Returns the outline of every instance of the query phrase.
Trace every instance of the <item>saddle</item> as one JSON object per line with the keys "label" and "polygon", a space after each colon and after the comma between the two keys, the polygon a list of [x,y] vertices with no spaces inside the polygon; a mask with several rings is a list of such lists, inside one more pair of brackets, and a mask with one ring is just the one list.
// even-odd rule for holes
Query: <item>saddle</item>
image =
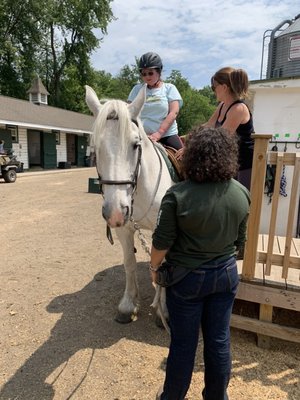
{"label": "saddle", "polygon": [[180,180],[184,180],[183,174],[182,171],[182,165],[181,161],[175,158],[175,153],[176,155],[177,150],[171,147],[165,145],[163,146],[167,153],[168,157],[172,164]]}

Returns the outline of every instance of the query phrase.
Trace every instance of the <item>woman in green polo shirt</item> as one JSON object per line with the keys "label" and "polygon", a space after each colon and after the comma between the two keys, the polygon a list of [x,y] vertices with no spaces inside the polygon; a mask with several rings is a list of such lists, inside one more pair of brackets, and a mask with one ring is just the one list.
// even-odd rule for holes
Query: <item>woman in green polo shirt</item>
{"label": "woman in green polo shirt", "polygon": [[250,199],[248,190],[233,178],[238,170],[238,145],[236,137],[223,128],[198,127],[192,132],[186,146],[183,158],[183,167],[186,180],[171,187],[163,198],[158,216],[157,226],[153,235],[150,269],[153,281],[156,282],[157,271],[164,258],[174,269],[178,268],[187,270],[180,281],[166,288],[166,294],[171,334],[171,339],[164,385],[156,398],[162,400],[183,400],[188,390],[191,381],[200,328],[202,329],[204,348],[203,353],[205,368],[204,388],[202,394],[204,400],[228,400],[227,389],[230,377],[231,365],[230,340],[230,318],[239,280],[235,255],[238,248],[243,246],[246,239],[246,227],[249,210]]}

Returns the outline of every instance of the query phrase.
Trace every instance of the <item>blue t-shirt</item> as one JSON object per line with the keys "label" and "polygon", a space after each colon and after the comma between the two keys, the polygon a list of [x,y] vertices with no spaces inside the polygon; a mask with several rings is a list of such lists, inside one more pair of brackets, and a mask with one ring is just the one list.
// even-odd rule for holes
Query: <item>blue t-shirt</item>
{"label": "blue t-shirt", "polygon": [[[141,112],[141,118],[146,134],[152,134],[158,130],[162,122],[167,116],[169,112],[169,103],[173,101],[179,101],[179,106],[181,107],[183,103],[180,93],[174,85],[170,83],[163,83],[161,87],[152,89],[146,88],[146,100],[143,108]],[[138,84],[133,87],[128,97],[128,101],[132,102],[135,98],[144,84]],[[178,134],[178,130],[176,121],[176,119],[168,130],[162,137],[165,137],[173,135]]]}

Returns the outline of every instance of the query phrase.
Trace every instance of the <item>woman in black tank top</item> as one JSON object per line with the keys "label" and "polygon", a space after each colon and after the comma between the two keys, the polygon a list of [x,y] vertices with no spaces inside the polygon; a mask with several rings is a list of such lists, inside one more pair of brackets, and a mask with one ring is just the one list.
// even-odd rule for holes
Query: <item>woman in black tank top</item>
{"label": "woman in black tank top", "polygon": [[229,67],[225,67],[216,72],[211,79],[211,86],[219,102],[220,102],[215,112],[205,125],[212,127],[217,127],[222,126],[234,134],[237,134],[239,142],[239,171],[237,179],[239,181],[250,190],[251,176],[253,156],[254,142],[250,135],[254,132],[252,115],[248,107],[243,100],[247,97],[248,87],[248,77],[245,71],[241,69],[236,69]]}
{"label": "woman in black tank top", "polygon": [[[236,134],[239,142],[239,171],[236,179],[241,183],[250,191],[254,144],[254,140],[250,137],[254,132],[253,119],[250,111],[244,100],[247,96],[249,83],[247,73],[241,69],[235,69],[231,67],[225,67],[216,72],[211,79],[211,86],[219,103],[218,107],[208,121],[204,126],[211,127],[223,127],[233,134]],[[180,160],[182,157],[184,149],[180,149],[176,154],[176,158]],[[188,139],[188,134],[185,138]]]}

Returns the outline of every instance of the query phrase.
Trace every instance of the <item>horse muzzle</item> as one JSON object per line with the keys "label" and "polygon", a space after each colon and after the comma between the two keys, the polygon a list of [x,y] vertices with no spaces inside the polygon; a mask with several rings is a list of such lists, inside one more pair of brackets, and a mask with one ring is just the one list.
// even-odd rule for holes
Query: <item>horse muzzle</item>
{"label": "horse muzzle", "polygon": [[104,204],[102,208],[102,215],[103,217],[111,228],[116,228],[124,226],[129,220],[130,216],[130,211],[129,206],[121,206],[120,208],[112,209],[108,204]]}

